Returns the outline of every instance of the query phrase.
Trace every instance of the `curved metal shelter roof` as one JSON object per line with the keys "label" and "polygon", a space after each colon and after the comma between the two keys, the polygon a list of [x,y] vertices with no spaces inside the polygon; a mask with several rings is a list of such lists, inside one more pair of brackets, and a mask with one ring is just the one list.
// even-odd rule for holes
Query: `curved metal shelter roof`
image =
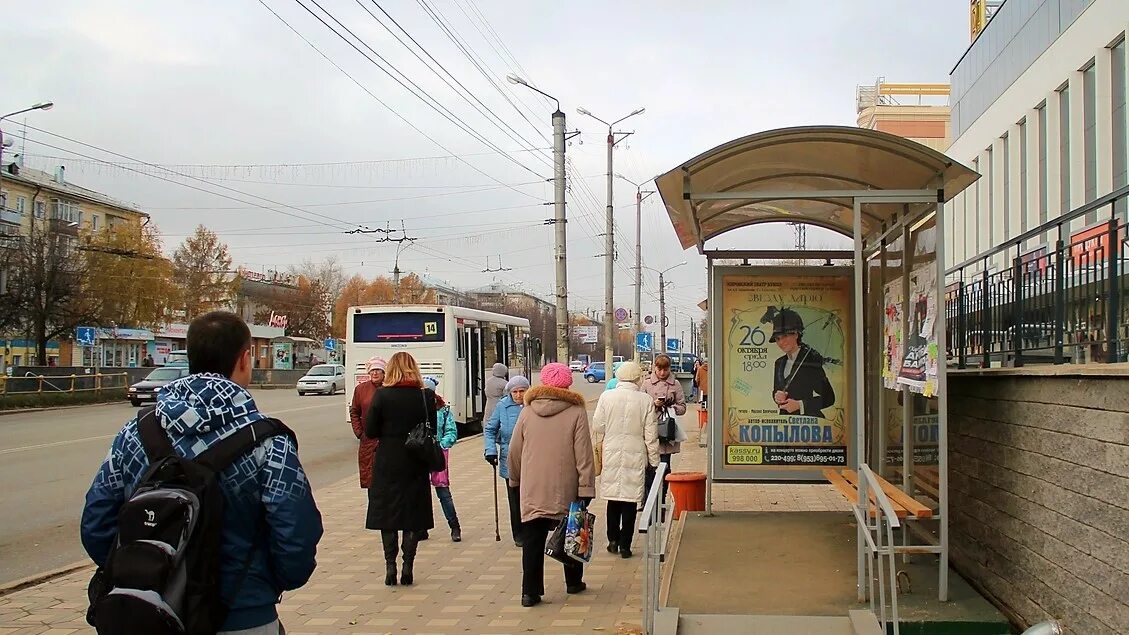
{"label": "curved metal shelter roof", "polygon": [[[897,195],[920,201],[923,192],[935,192],[937,202],[946,202],[978,179],[978,174],[941,153],[907,139],[879,131],[844,126],[815,126],[774,129],[727,142],[694,158],[654,179],[683,248],[695,245],[701,250],[707,240],[739,227],[768,222],[803,222],[854,237],[853,209],[856,198],[887,197],[889,202],[908,203]],[[865,238],[876,234],[902,211],[901,205],[867,205],[863,208],[861,233]],[[923,211],[923,206],[917,202],[915,209]]]}

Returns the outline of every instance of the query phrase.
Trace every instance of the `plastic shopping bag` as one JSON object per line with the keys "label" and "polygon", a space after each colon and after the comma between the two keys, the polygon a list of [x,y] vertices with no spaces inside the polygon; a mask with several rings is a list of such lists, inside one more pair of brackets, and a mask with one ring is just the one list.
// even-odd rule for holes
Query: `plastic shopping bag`
{"label": "plastic shopping bag", "polygon": [[564,547],[566,554],[574,560],[584,563],[590,562],[593,551],[592,539],[596,518],[594,514],[590,513],[584,503],[578,501],[571,503],[569,513],[566,522]]}

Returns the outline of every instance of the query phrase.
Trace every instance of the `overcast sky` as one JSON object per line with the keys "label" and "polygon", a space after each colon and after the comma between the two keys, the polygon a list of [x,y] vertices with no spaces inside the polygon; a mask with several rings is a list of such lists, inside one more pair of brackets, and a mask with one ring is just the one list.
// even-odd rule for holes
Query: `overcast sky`
{"label": "overcast sky", "polygon": [[[350,273],[383,274],[391,271],[397,245],[344,231],[403,224],[416,243],[400,255],[401,269],[419,271],[466,289],[498,280],[550,297],[553,283],[552,228],[541,223],[552,216],[549,152],[551,102],[504,80],[513,71],[560,100],[570,127],[583,133],[571,143],[568,241],[570,309],[603,308],[606,127],[575,112],[580,105],[608,121],[645,106],[647,110],[619,127],[635,133],[616,147],[614,171],[643,182],[722,142],[773,127],[812,124],[855,124],[855,87],[884,76],[891,81],[942,82],[968,44],[967,1],[869,0],[650,2],[453,0],[317,0],[364,42],[356,45],[375,61],[377,52],[486,142],[429,108],[309,14],[296,0],[53,1],[50,10],[8,10],[0,27],[4,48],[2,113],[52,99],[56,108],[27,116],[27,124],[100,149],[28,130],[25,160],[33,168],[67,167],[67,180],[140,205],[160,228],[169,253],[199,222],[222,234],[238,263],[254,269],[284,268],[303,259],[335,255]],[[669,275],[668,305],[678,330],[705,296],[705,260],[681,249],[656,195],[643,204],[643,261],[657,270],[688,260]],[[617,179],[615,190],[617,235],[616,306],[631,307],[634,258],[634,187]],[[426,51],[475,96],[463,100],[369,14],[367,8],[411,44],[379,10],[387,11]],[[752,248],[791,244],[789,229],[760,227],[726,242]],[[657,313],[656,274],[645,271],[644,313]],[[138,164],[103,150],[175,169],[201,182]],[[269,11],[268,6],[345,71],[331,64]],[[456,35],[479,68],[449,38],[428,10]],[[812,230],[808,247],[831,245],[833,240]],[[7,135],[21,134],[21,117],[4,123]],[[350,37],[309,0],[301,0],[344,35]],[[477,112],[470,104],[497,114],[504,125]]]}

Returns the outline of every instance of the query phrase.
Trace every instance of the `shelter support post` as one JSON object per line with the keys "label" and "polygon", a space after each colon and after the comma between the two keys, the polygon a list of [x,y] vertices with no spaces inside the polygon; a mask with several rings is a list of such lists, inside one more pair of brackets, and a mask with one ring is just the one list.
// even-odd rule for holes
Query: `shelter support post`
{"label": "shelter support post", "polygon": [[[902,489],[911,496],[913,495],[913,443],[912,424],[914,413],[914,396],[908,386],[903,385],[900,389],[903,404],[902,413]],[[913,305],[910,297],[911,289],[910,282],[913,254],[915,250],[914,238],[908,226],[903,226],[901,239],[902,249],[902,270],[901,277],[903,310],[902,311],[901,329],[904,341],[908,340],[910,327],[909,307]],[[908,537],[903,534],[903,539]]]}
{"label": "shelter support post", "polygon": [[[714,442],[716,431],[720,430],[718,421],[721,408],[718,403],[722,398],[721,384],[722,366],[715,364],[716,368],[714,372],[709,373],[709,385],[698,389],[707,391],[707,427],[705,431],[707,442],[707,471],[705,512],[707,516],[713,516],[712,501],[712,489],[715,476],[714,471],[715,454],[718,443]],[[714,293],[716,273],[712,257],[707,257],[707,306],[708,332],[710,337],[707,360],[712,357],[716,362],[719,358],[715,354],[721,350],[721,336],[717,318],[721,314],[719,305],[723,300]]]}
{"label": "shelter support post", "polygon": [[[856,469],[866,463],[865,400],[861,382],[865,381],[865,337],[863,301],[864,285],[863,231],[862,226],[862,203],[856,198],[853,203],[854,249],[854,318],[853,355],[855,370],[851,388],[855,395],[854,421],[856,433],[855,448],[856,452],[855,463]],[[863,578],[867,570],[866,530],[862,521],[857,526],[857,598],[859,602],[865,602],[870,581]],[[867,501],[866,479],[859,479],[859,501]]]}
{"label": "shelter support post", "polygon": [[936,282],[937,306],[935,323],[936,335],[939,348],[937,387],[938,429],[938,453],[939,471],[938,478],[940,539],[938,599],[942,601],[948,601],[949,541],[949,481],[947,359],[945,354],[947,329],[944,307],[945,295],[945,278],[944,203],[940,201],[937,203],[936,220],[936,265],[937,269]]}

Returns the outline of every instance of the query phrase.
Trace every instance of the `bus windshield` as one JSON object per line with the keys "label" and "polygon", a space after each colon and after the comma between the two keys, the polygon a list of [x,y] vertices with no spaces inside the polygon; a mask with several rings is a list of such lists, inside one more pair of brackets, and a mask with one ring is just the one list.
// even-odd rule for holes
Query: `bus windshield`
{"label": "bus windshield", "polygon": [[443,342],[445,338],[445,329],[444,314],[435,312],[429,313],[408,312],[404,313],[362,313],[354,315],[353,324],[353,343],[398,343]]}

